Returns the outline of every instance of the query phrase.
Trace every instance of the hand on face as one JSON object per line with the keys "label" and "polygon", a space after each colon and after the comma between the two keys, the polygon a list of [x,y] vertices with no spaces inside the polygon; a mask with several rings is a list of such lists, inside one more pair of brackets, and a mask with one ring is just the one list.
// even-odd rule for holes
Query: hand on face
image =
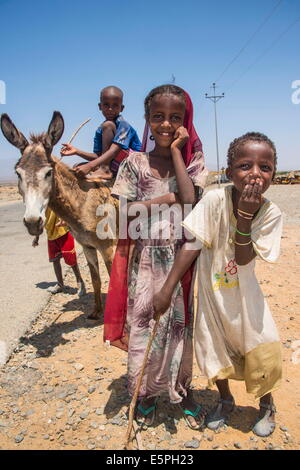
{"label": "hand on face", "polygon": [[238,209],[242,210],[249,213],[254,214],[260,207],[262,203],[262,199],[263,183],[262,179],[258,177],[255,178],[250,175],[245,179],[245,185],[238,203]]}
{"label": "hand on face", "polygon": [[180,150],[181,150],[188,140],[189,139],[189,135],[186,129],[182,126],[180,126],[176,131],[174,136],[174,140],[171,145],[171,149],[175,149],[176,148]]}
{"label": "hand on face", "polygon": [[77,149],[71,145],[69,144],[62,144],[62,148],[60,152],[62,156],[68,156],[75,155],[77,151]]}

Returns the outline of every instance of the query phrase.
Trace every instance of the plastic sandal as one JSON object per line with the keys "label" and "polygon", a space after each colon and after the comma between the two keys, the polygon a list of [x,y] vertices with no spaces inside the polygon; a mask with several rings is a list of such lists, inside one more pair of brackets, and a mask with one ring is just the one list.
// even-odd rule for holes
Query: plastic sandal
{"label": "plastic sandal", "polygon": [[259,408],[264,408],[267,410],[263,417],[257,421],[253,428],[252,429],[253,433],[261,437],[266,437],[270,435],[274,432],[276,426],[275,422],[270,422],[269,419],[270,418],[272,414],[276,413],[276,409],[274,405],[265,404],[261,403]]}
{"label": "plastic sandal", "polygon": [[[235,404],[234,400],[226,400],[220,399],[218,404],[217,406],[209,416],[208,416],[206,424],[209,429],[213,430],[217,430],[225,425],[229,416],[235,408]],[[232,406],[231,410],[230,411],[226,413],[222,413],[222,405],[224,404],[231,404]]]}
{"label": "plastic sandal", "polygon": [[140,426],[144,426],[149,427],[153,425],[155,418],[156,414],[156,410],[157,400],[155,400],[155,403],[151,406],[146,409],[139,403],[137,406],[137,410],[145,417],[146,417],[152,412],[153,412],[151,421],[148,423],[147,424],[143,421],[138,419],[136,415],[136,417],[135,419],[138,425]]}
{"label": "plastic sandal", "polygon": [[205,416],[202,416],[200,421],[196,426],[192,426],[190,422],[187,417],[187,416],[191,416],[195,418],[198,417],[199,417],[200,411],[204,408],[200,405],[197,405],[195,410],[194,411],[188,410],[190,409],[185,409],[179,404],[178,404],[186,423],[189,427],[190,428],[194,430],[199,430],[203,425],[205,421]]}

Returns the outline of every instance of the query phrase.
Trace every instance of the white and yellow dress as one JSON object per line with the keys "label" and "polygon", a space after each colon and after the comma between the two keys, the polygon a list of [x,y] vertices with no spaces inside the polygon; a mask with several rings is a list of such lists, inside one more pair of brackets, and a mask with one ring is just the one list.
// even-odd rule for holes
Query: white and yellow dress
{"label": "white and yellow dress", "polygon": [[[279,387],[282,373],[280,340],[273,318],[255,275],[255,259],[244,266],[238,266],[235,261],[235,240],[236,220],[233,212],[232,197],[232,186],[208,192],[183,222],[183,226],[200,242],[201,253],[197,260],[198,280],[198,304],[195,328],[195,349],[197,361],[202,373],[206,375],[212,384],[217,380],[228,379],[245,380],[247,391],[259,398]],[[278,206],[266,200],[253,221],[251,231],[254,250],[259,258],[273,264],[279,256],[282,227],[282,216]]]}

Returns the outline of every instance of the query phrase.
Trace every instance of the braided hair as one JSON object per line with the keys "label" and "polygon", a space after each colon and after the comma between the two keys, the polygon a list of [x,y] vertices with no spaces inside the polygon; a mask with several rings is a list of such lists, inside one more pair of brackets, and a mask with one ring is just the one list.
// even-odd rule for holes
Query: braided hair
{"label": "braided hair", "polygon": [[276,148],[273,142],[265,135],[261,133],[257,132],[249,132],[233,140],[230,144],[227,155],[227,164],[228,168],[232,168],[233,160],[235,160],[237,155],[243,145],[250,141],[259,142],[264,142],[270,146],[274,153],[274,170],[273,179],[275,175],[277,167],[277,155]]}
{"label": "braided hair", "polygon": [[179,87],[175,85],[171,84],[165,84],[167,85],[162,85],[155,88],[150,91],[146,97],[144,101],[145,115],[146,118],[148,118],[150,113],[150,107],[152,99],[157,95],[166,95],[166,94],[178,96],[186,105],[185,95],[183,90]]}

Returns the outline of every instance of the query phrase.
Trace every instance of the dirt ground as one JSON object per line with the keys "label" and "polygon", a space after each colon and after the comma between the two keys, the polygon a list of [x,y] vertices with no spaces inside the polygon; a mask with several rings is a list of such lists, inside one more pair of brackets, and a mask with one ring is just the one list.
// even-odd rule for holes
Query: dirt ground
{"label": "dirt ground", "polygon": [[17,186],[15,185],[0,185],[0,202],[4,202],[16,200],[21,200],[22,198],[20,194],[18,192]]}
{"label": "dirt ground", "polygon": [[[87,319],[87,314],[92,310],[93,298],[88,270],[84,258],[80,255],[79,264],[88,289],[88,294],[80,301],[75,294],[75,280],[69,271],[66,277],[66,284],[70,286],[67,293],[52,296],[44,310],[40,314],[6,365],[0,368],[0,449],[106,449],[110,450],[123,449],[127,426],[126,411],[130,402],[126,388],[126,353],[102,344],[103,320],[96,322]],[[141,432],[144,449],[208,449],[229,450],[300,449],[299,419],[300,415],[300,295],[298,286],[300,259],[300,186],[272,186],[266,194],[278,204],[284,214],[285,224],[282,239],[282,252],[279,263],[272,265],[257,261],[257,275],[264,293],[267,298],[279,330],[282,344],[284,374],[281,387],[274,395],[277,411],[277,428],[269,438],[259,438],[250,432],[258,411],[256,400],[246,394],[243,382],[231,382],[237,406],[227,426],[220,433],[207,430],[195,431],[188,428],[177,409],[168,402],[167,396],[160,398],[154,427]],[[195,362],[193,380],[194,398],[209,409],[213,408],[218,398],[216,389],[208,390],[206,379],[202,377]],[[107,293],[108,277],[102,262],[103,291]]]}

